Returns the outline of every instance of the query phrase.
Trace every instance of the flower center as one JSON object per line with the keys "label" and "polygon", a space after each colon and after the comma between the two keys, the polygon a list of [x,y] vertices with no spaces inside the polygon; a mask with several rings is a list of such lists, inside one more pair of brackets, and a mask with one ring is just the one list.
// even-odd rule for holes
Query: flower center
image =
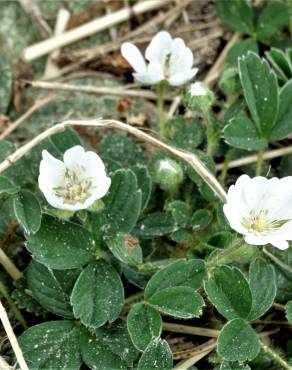
{"label": "flower center", "polygon": [[92,178],[91,177],[80,179],[80,173],[84,172],[84,168],[80,168],[80,171],[76,172],[72,170],[66,169],[64,177],[64,182],[63,186],[57,187],[53,189],[57,197],[63,198],[64,203],[73,205],[77,203],[84,203],[87,198],[91,195],[91,191],[94,187],[92,185]]}
{"label": "flower center", "polygon": [[279,220],[271,221],[268,214],[268,210],[261,210],[257,212],[256,213],[253,209],[246,218],[245,216],[240,223],[250,232],[256,235],[265,235],[273,231],[274,231],[282,226],[287,222],[291,220]]}
{"label": "flower center", "polygon": [[274,228],[273,224],[270,220],[268,216],[268,210],[262,210],[258,212],[253,211],[252,210],[248,216],[249,217],[244,217],[241,222],[244,227],[248,229],[251,232],[258,235],[259,234],[264,234],[270,231]]}

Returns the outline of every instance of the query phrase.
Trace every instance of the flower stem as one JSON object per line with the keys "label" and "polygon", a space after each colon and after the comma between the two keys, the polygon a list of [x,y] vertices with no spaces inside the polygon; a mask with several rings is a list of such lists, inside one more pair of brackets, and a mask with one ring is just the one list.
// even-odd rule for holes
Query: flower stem
{"label": "flower stem", "polygon": [[7,272],[12,278],[14,280],[16,280],[22,277],[23,276],[22,272],[18,270],[18,269],[10,259],[0,247],[0,263]]}
{"label": "flower stem", "polygon": [[223,250],[223,251],[216,255],[208,261],[207,262],[207,266],[209,269],[212,268],[216,267],[216,266],[221,264],[223,260],[227,258],[226,257],[232,256],[234,254],[241,248],[244,243],[244,240],[242,239],[230,247]]}
{"label": "flower stem", "polygon": [[262,171],[263,158],[264,150],[262,149],[260,149],[257,154],[256,170],[255,174],[256,176],[260,176]]}
{"label": "flower stem", "polygon": [[228,166],[232,158],[233,151],[232,148],[229,148],[226,153],[225,158],[223,164],[223,166],[220,178],[219,180],[222,186],[224,186],[226,175],[227,177],[228,167]]}
{"label": "flower stem", "polygon": [[161,81],[157,86],[157,107],[159,116],[160,132],[160,136],[163,138],[167,137],[166,136],[166,129],[165,124],[166,118],[165,120],[164,101],[165,85],[164,81]]}
{"label": "flower stem", "polygon": [[288,370],[292,370],[292,366],[291,366],[275,352],[269,347],[266,345],[261,341],[260,342],[261,346],[264,352],[271,358],[276,362],[284,369]]}
{"label": "flower stem", "polygon": [[26,321],[17,307],[13,301],[7,289],[4,284],[0,281],[0,292],[4,297],[7,301],[11,308],[16,318],[25,330],[26,329],[28,328]]}

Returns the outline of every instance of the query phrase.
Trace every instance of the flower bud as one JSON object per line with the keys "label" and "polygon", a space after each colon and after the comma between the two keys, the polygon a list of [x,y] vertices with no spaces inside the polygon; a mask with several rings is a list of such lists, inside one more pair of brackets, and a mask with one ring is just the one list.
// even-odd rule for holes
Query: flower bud
{"label": "flower bud", "polygon": [[155,181],[163,190],[171,192],[175,192],[179,186],[182,182],[184,176],[182,167],[179,163],[169,158],[164,158],[166,159],[161,159],[156,162],[155,167],[155,172],[154,177]]}
{"label": "flower bud", "polygon": [[225,69],[225,70],[222,75],[219,82],[219,88],[227,95],[232,95],[239,91],[240,87],[240,82],[238,74],[237,69],[233,67],[232,67]]}
{"label": "flower bud", "polygon": [[203,83],[201,82],[197,82],[192,84],[191,84],[188,90],[185,95],[184,100],[185,103],[188,109],[199,112],[203,113],[207,113],[212,105],[215,99],[213,92]]}

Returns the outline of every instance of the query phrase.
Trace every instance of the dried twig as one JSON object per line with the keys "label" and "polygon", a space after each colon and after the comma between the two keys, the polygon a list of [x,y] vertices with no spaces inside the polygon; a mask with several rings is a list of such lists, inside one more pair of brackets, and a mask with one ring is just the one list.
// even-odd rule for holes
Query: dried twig
{"label": "dried twig", "polygon": [[[156,100],[158,96],[154,92],[147,90],[140,89],[133,90],[135,89],[129,89],[114,87],[98,86],[84,85],[86,86],[55,82],[33,81],[28,81],[32,87],[37,88],[49,90],[55,90],[68,91],[81,92],[90,94],[103,95],[110,95],[120,97],[128,97],[133,98],[133,97],[149,99],[150,100]],[[166,96],[166,100],[170,100],[172,99]]]}
{"label": "dried twig", "polygon": [[7,335],[12,347],[21,370],[29,370],[29,369],[23,356],[23,354],[13,330],[13,329],[8,318],[6,311],[0,300],[0,318]]}
{"label": "dried twig", "polygon": [[0,369],[3,370],[15,370],[15,368],[9,365],[1,355],[0,358]]}
{"label": "dried twig", "polygon": [[197,362],[208,354],[214,349],[215,349],[217,344],[216,340],[212,339],[199,346],[194,350],[193,349],[192,355],[191,357],[178,363],[174,368],[175,369],[182,370],[186,370],[188,369]]}
{"label": "dried twig", "polygon": [[37,27],[39,32],[42,37],[42,38],[46,38],[52,36],[53,32],[49,25],[45,20],[43,17],[41,12],[38,6],[35,2],[34,0],[19,0],[21,5],[25,11],[35,24]]}
{"label": "dried twig", "polygon": [[64,33],[62,35],[56,36],[26,48],[23,53],[23,57],[25,61],[31,61],[49,53],[52,51],[82,39],[131,18],[133,15],[137,15],[160,8],[172,2],[171,0],[146,0],[148,1],[139,2],[131,8],[125,8],[102,17],[87,23],[74,29]]}
{"label": "dried twig", "polygon": [[[263,154],[263,159],[266,160],[273,159],[278,157],[287,155],[292,154],[292,146],[287,146],[289,147],[285,147],[268,151]],[[257,161],[257,155],[253,155],[245,157],[236,160],[230,161],[228,164],[228,168],[234,168],[254,163]],[[217,171],[221,171],[223,169],[224,163],[216,165],[216,167]]]}
{"label": "dried twig", "polygon": [[16,280],[22,277],[23,275],[22,273],[15,265],[6,254],[3,250],[4,249],[0,248],[0,263],[2,266],[7,272],[11,277],[14,280]]}
{"label": "dried twig", "polygon": [[65,121],[50,128],[45,131],[7,157],[0,165],[0,173],[9,167],[29,151],[35,146],[45,139],[56,133],[61,132],[68,126],[88,126],[106,128],[116,128],[127,132],[150,144],[175,156],[185,161],[195,170],[224,203],[226,200],[227,194],[219,182],[209,170],[205,166],[195,154],[190,153],[177,149],[138,129],[116,120],[109,120],[98,119],[94,120],[86,121],[71,120]]}
{"label": "dried twig", "polygon": [[29,108],[27,112],[26,112],[13,123],[8,126],[3,132],[0,136],[0,140],[4,139],[8,136],[18,127],[28,118],[36,111],[38,110],[56,98],[56,96],[54,95],[50,95],[46,97],[38,100],[37,100],[31,108]]}
{"label": "dried twig", "polygon": [[220,332],[219,330],[204,328],[185,325],[164,322],[163,325],[163,330],[172,332],[188,334],[206,337],[217,338]]}
{"label": "dried twig", "polygon": [[[44,74],[42,78],[43,79],[49,79],[59,75],[59,69],[55,63],[54,60],[58,57],[60,53],[60,49],[55,49],[49,56],[47,60],[47,61]],[[56,36],[60,35],[65,31],[70,18],[70,13],[67,9],[60,8],[57,14],[57,18],[54,31],[54,36]]]}

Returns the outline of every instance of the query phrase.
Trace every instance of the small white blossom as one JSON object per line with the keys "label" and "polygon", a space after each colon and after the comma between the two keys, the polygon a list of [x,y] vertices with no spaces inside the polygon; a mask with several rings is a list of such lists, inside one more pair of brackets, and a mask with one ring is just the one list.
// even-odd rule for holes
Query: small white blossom
{"label": "small white blossom", "polygon": [[285,250],[289,247],[287,240],[292,240],[292,176],[286,177],[281,179],[275,178],[268,179],[264,177],[257,177],[251,178],[247,175],[243,175],[238,178],[235,184],[228,189],[227,202],[224,206],[224,213],[228,220],[231,227],[239,233],[244,235],[245,242],[252,245],[262,245],[271,244],[279,249]]}
{"label": "small white blossom", "polygon": [[201,82],[196,82],[192,84],[191,84],[188,91],[192,97],[195,96],[203,96],[207,95],[208,91]]}
{"label": "small white blossom", "polygon": [[111,180],[106,174],[104,165],[100,157],[95,153],[91,151],[85,152],[83,147],[77,145],[65,151],[64,156],[64,161],[58,160],[47,151],[45,149],[42,153],[43,160],[40,163],[40,171],[38,180],[39,186],[49,204],[55,208],[72,211],[85,209],[92,205],[96,200],[102,198],[107,192],[111,184]]}
{"label": "small white blossom", "polygon": [[165,31],[162,31],[154,36],[145,52],[145,57],[149,64],[146,63],[139,49],[134,44],[127,42],[122,44],[121,51],[123,56],[133,68],[134,70],[133,76],[140,82],[144,84],[156,84],[164,80],[168,81],[170,85],[175,86],[183,85],[194,77],[198,70],[197,68],[192,68],[193,62],[193,55],[191,49],[187,47],[181,38],[172,38],[169,33]]}

